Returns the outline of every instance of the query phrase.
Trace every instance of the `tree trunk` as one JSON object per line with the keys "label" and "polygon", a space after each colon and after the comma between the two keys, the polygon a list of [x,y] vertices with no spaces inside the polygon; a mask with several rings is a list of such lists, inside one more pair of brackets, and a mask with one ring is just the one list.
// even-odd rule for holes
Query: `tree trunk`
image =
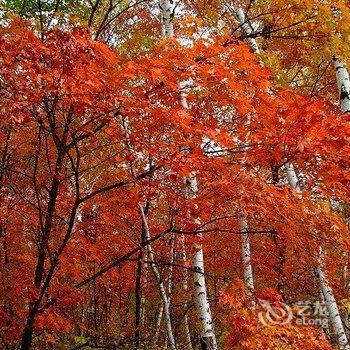
{"label": "tree trunk", "polygon": [[[239,210],[242,211],[240,218],[241,233],[242,241],[242,255],[243,271],[244,279],[247,290],[247,296],[251,301],[253,306],[255,305],[254,290],[254,284],[253,271],[251,261],[251,257],[250,240],[249,233],[248,220],[246,216],[243,212],[242,208]],[[243,33],[247,38],[248,45],[251,47],[252,51],[258,54],[260,53],[259,47],[255,39],[256,38],[251,37],[253,31],[250,25],[246,20],[245,14],[242,8],[238,7],[239,8],[232,8],[240,25]],[[248,144],[249,138],[249,132],[244,140],[246,144]],[[251,122],[251,118],[249,115],[247,123],[249,125]]]}
{"label": "tree trunk", "polygon": [[157,348],[157,345],[159,337],[161,325],[163,314],[164,307],[162,303],[161,305],[158,312],[156,323],[156,328],[155,335],[153,341],[153,347],[156,348]]}
{"label": "tree trunk", "polygon": [[298,191],[300,191],[301,188],[300,187],[298,177],[295,171],[294,165],[291,163],[287,163],[286,166],[286,174],[289,185],[294,189]]}
{"label": "tree trunk", "polygon": [[160,8],[161,12],[162,35],[162,37],[168,38],[173,37],[174,34],[172,20],[174,13],[173,15],[173,10],[174,0],[160,0],[159,3]]}
{"label": "tree trunk", "polygon": [[[200,338],[201,350],[217,350],[216,338],[213,329],[213,325],[211,311],[207,293],[204,271],[204,258],[202,246],[201,244],[195,244],[194,247],[196,251],[193,257],[194,282],[195,292],[195,302],[198,312],[202,328]],[[187,183],[187,194],[188,198],[193,198],[198,189],[197,186],[197,181],[195,175],[191,177],[187,178],[186,185]],[[197,237],[202,238],[201,233]]]}
{"label": "tree trunk", "polygon": [[[322,252],[319,261],[319,265],[315,270],[315,275],[325,300],[327,309],[329,314],[329,318],[333,328],[335,335],[336,341],[341,350],[348,350],[350,349],[347,338],[342,321],[340,315],[336,300],[334,296],[333,292],[328,282],[324,271],[323,262]],[[299,192],[300,188],[298,182],[298,178],[294,168],[291,163],[287,168],[287,178],[290,185],[292,187]],[[320,250],[322,251],[321,247]]]}
{"label": "tree trunk", "polygon": [[340,104],[341,112],[346,113],[350,112],[350,84],[349,75],[347,70],[345,66],[338,57],[334,56],[333,59],[336,72],[337,82],[338,87],[339,91]]}
{"label": "tree trunk", "polygon": [[[57,176],[53,176],[49,193],[49,199],[47,207],[44,226],[41,233],[38,249],[38,256],[34,276],[34,284],[39,290],[43,280],[46,256],[46,252],[49,238],[51,233],[53,220],[56,208],[58,193],[60,182]],[[21,345],[20,350],[29,350],[31,347],[33,335],[33,327],[41,299],[37,299],[34,303],[28,305],[28,315],[25,323],[25,327],[22,334]],[[64,149],[67,137],[68,131],[67,127],[69,122],[67,122],[62,139],[57,147],[57,156],[55,168],[55,174],[59,174],[63,165],[65,153],[65,149]]]}
{"label": "tree trunk", "polygon": [[[189,326],[188,315],[189,306],[187,300],[184,304],[184,312],[183,325],[185,337],[185,343],[183,347],[184,350],[191,350],[193,349],[192,344],[191,335]],[[181,257],[184,267],[187,262],[187,256],[185,246],[185,236],[181,234],[181,248],[182,250]],[[186,296],[187,296],[188,290],[188,273],[187,269],[183,269],[183,289]]]}
{"label": "tree trunk", "polygon": [[242,8],[240,7],[239,7],[232,10],[234,11],[243,33],[247,38],[247,41],[249,45],[253,51],[254,52],[258,54],[260,53],[260,50],[255,38],[251,36],[254,34],[252,29],[249,23],[246,19],[245,14]]}
{"label": "tree trunk", "polygon": [[335,297],[334,296],[333,291],[328,282],[321,261],[319,265],[315,270],[315,276],[319,283],[325,301],[329,316],[335,336],[335,339],[337,344],[341,350],[349,350],[350,348],[343,324],[341,318]]}
{"label": "tree trunk", "polygon": [[[209,302],[207,296],[204,274],[203,250],[201,244],[196,246],[197,251],[193,258],[194,270],[195,290],[196,288],[195,294],[196,304],[199,311],[201,323],[202,323],[203,331],[201,338],[208,347],[205,349],[212,350],[217,350],[215,335],[212,326],[212,320]],[[162,24],[162,33],[164,37],[170,38],[174,36],[172,21],[174,0],[160,0],[160,5]],[[180,102],[183,108],[188,109],[188,106],[185,93],[181,91],[180,98]],[[189,186],[192,193],[196,193],[197,187],[195,184],[195,189],[191,186]],[[195,182],[196,182],[195,178],[189,181]],[[179,83],[180,87],[183,84]]]}
{"label": "tree trunk", "polygon": [[207,294],[205,278],[204,271],[204,263],[203,250],[201,245],[197,244],[194,246],[197,250],[193,258],[194,277],[195,295],[196,306],[197,306],[202,327],[201,342],[201,346],[202,350],[216,350],[217,348],[216,340],[213,328],[212,316],[211,313],[210,306]]}
{"label": "tree trunk", "polygon": [[253,306],[255,305],[254,290],[254,282],[252,266],[251,261],[251,253],[247,219],[244,214],[240,219],[241,230],[242,234],[242,258],[245,284],[247,288],[247,293],[248,297],[251,301]]}
{"label": "tree trunk", "polygon": [[[195,244],[194,247],[196,251],[193,257],[194,282],[195,292],[195,302],[199,315],[202,328],[201,336],[201,341],[202,349],[215,350],[217,349],[216,338],[213,329],[213,325],[210,304],[208,299],[204,271],[204,259],[202,245],[200,244]],[[186,179],[186,186],[187,196],[189,199],[194,197],[198,190],[196,176],[193,174]],[[199,234],[197,236],[201,239],[203,235]]]}
{"label": "tree trunk", "polygon": [[[157,267],[153,250],[150,243],[147,247],[148,255],[150,264],[158,285],[162,300],[163,304],[164,312],[164,316],[166,325],[167,335],[170,347],[172,350],[176,350],[176,346],[175,339],[173,334],[171,318],[170,311],[170,303],[161,274]],[[143,208],[141,204],[139,205],[141,217],[146,240],[150,240],[150,234],[147,219]]]}

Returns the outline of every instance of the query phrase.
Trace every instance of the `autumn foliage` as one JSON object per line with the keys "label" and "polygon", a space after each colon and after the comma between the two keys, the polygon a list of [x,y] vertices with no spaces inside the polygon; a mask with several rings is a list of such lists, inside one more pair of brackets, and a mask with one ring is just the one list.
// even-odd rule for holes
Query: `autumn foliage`
{"label": "autumn foliage", "polygon": [[[70,19],[68,23],[44,26],[50,16],[38,22],[10,16],[0,28],[0,349],[76,349],[85,348],[128,349],[157,349],[168,343],[165,322],[158,320],[162,304],[158,281],[152,273],[152,263],[157,265],[171,301],[171,313],[178,349],[186,348],[183,319],[187,315],[194,350],[199,348],[200,321],[194,305],[192,256],[202,245],[205,259],[207,286],[219,349],[335,349],[335,339],[320,327],[298,326],[294,322],[281,326],[266,327],[259,321],[260,303],[252,307],[243,280],[241,215],[247,219],[256,289],[252,298],[291,305],[301,300],[319,300],[319,287],[313,273],[320,263],[320,246],[324,252],[323,265],[337,300],[349,299],[347,270],[349,255],[350,116],[339,111],[334,73],[329,66],[319,78],[316,66],[320,61],[319,71],[330,59],[330,46],[346,60],[345,50],[334,38],[349,35],[346,28],[322,20],[332,13],[324,2],[276,1],[239,2],[253,18],[261,18],[265,31],[260,35],[262,54],[255,54],[237,30],[226,30],[238,20],[219,2],[183,1],[181,14],[173,21],[179,37],[160,38],[153,15],[157,8],[151,4],[131,6],[117,16],[130,33],[122,33],[112,26],[115,19],[101,7],[92,12],[83,6],[74,10],[80,19],[73,19],[69,8],[59,8]],[[310,42],[294,37],[295,49],[273,33],[292,37],[292,18],[304,34],[320,37],[320,48],[310,53]],[[291,162],[299,177],[299,192],[289,186],[285,169]],[[350,16],[346,2],[338,1],[344,17],[333,19],[338,25]],[[147,241],[139,205],[145,208],[151,239]],[[152,244],[157,262],[151,262],[146,247]],[[322,25],[315,32],[314,13],[317,9]],[[195,178],[198,189],[189,194],[189,182]],[[287,19],[282,14],[286,6],[293,16]],[[141,28],[131,22],[136,18]],[[333,29],[333,36],[325,37]],[[316,81],[311,94],[309,88]]]}

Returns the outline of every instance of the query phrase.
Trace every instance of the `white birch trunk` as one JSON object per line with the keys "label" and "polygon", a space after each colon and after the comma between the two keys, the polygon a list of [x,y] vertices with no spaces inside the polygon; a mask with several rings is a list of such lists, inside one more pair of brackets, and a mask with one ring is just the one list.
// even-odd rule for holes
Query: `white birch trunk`
{"label": "white birch trunk", "polygon": [[163,314],[164,305],[162,303],[161,305],[158,312],[156,324],[156,330],[155,335],[153,339],[153,347],[156,348],[157,348],[157,345],[159,337],[161,325]]}
{"label": "white birch trunk", "polygon": [[286,167],[286,174],[289,185],[294,189],[299,192],[301,189],[299,184],[298,177],[295,171],[294,165],[291,163],[287,163],[285,167]]}
{"label": "white birch trunk", "polygon": [[[188,310],[189,306],[187,300],[184,304],[184,312],[185,312],[183,320],[184,329],[185,337],[185,343],[183,347],[184,350],[193,350],[191,336],[189,325],[188,316]],[[185,237],[182,233],[181,238],[181,251],[182,249],[181,257],[184,267],[187,262],[187,256],[185,246]],[[187,295],[188,289],[188,273],[187,269],[183,269],[183,288],[185,295]]]}
{"label": "white birch trunk", "polygon": [[341,350],[349,350],[350,348],[342,321],[334,294],[332,289],[328,283],[321,261],[320,261],[318,266],[315,270],[315,276],[319,283],[326,305],[335,336],[337,344]]}
{"label": "white birch trunk", "polygon": [[174,34],[172,20],[174,14],[173,13],[174,0],[160,0],[159,3],[161,15],[162,32],[162,36],[166,38],[172,38]]}
{"label": "white birch trunk", "polygon": [[[195,300],[200,316],[200,320],[203,328],[202,339],[208,345],[206,350],[217,350],[215,335],[213,331],[211,314],[209,302],[208,300],[204,275],[204,268],[203,251],[201,245],[197,245],[196,249],[198,249],[193,258],[195,287]],[[174,34],[172,21],[174,0],[160,0],[160,5],[162,24],[162,35],[167,38],[173,37]],[[183,108],[188,109],[188,106],[185,92],[180,92],[180,102]],[[197,185],[195,180],[195,187],[191,187],[192,194],[197,191]]]}
{"label": "white birch trunk", "polygon": [[[350,346],[348,345],[348,341],[340,315],[336,300],[333,293],[332,289],[329,284],[326,276],[324,270],[323,263],[323,259],[321,255],[319,265],[315,270],[315,275],[324,298],[329,315],[329,318],[333,328],[335,335],[336,341],[341,350],[350,350]],[[298,182],[298,178],[293,165],[292,166],[287,167],[287,178],[289,183],[295,190],[300,191],[300,188]]]}
{"label": "white birch trunk", "polygon": [[173,288],[173,269],[175,261],[175,236],[173,233],[170,240],[170,259],[169,274],[167,282],[168,282],[168,297],[171,303],[172,292]]}
{"label": "white birch trunk", "polygon": [[[157,266],[155,262],[155,258],[153,250],[151,244],[147,244],[147,249],[149,260],[153,272],[156,278],[163,303],[164,312],[164,316],[166,325],[167,335],[170,347],[172,350],[176,350],[176,346],[175,339],[173,333],[171,320],[170,309],[170,303],[163,280]],[[147,219],[145,215],[144,210],[141,204],[139,206],[141,216],[145,231],[146,240],[150,240],[150,234]]]}
{"label": "white birch trunk", "polygon": [[[320,259],[319,265],[315,270],[315,275],[317,280],[329,314],[329,318],[336,338],[336,341],[340,349],[349,350],[350,348],[344,327],[333,291],[329,284],[324,271],[322,256]],[[349,75],[343,63],[336,57],[333,58],[336,71],[338,88],[339,88],[341,110],[345,113],[350,111],[350,84]],[[301,190],[297,175],[294,168],[293,164],[289,163],[286,166],[286,171],[287,179],[291,187],[298,191]]]}
{"label": "white birch trunk", "polygon": [[[168,283],[168,302],[170,306],[171,304],[171,296],[173,284],[173,274],[174,252],[175,238],[174,234],[172,234],[170,246],[170,257],[169,276],[167,281]],[[164,308],[164,304],[161,304],[158,314],[157,318],[156,327],[156,332],[154,337],[153,344],[154,348],[156,348],[158,342],[163,314]],[[167,347],[168,339],[168,338],[166,334],[165,341],[165,348]]]}
{"label": "white birch trunk", "polygon": [[211,313],[210,306],[207,294],[205,278],[204,271],[204,263],[203,250],[201,245],[196,245],[195,248],[197,250],[193,257],[194,280],[195,292],[195,297],[196,305],[198,309],[200,319],[202,326],[202,340],[206,345],[205,349],[210,350],[216,350],[217,348],[216,340],[213,328],[212,316]]}
{"label": "white birch trunk", "polygon": [[[242,242],[242,255],[243,271],[244,279],[247,290],[247,295],[251,302],[253,308],[255,304],[254,291],[254,284],[253,271],[251,261],[251,255],[249,231],[248,222],[246,215],[242,212],[240,219],[240,223]],[[243,9],[240,7],[234,10],[237,19],[241,27],[243,34],[247,36],[247,40],[248,44],[255,53],[259,54],[260,50],[255,38],[249,37],[253,32],[249,24],[246,19]],[[245,143],[248,144],[250,133],[248,133],[245,140]],[[247,125],[251,124],[251,116],[248,117]]]}
{"label": "white birch trunk", "polygon": [[[342,350],[349,350],[350,348],[341,318],[335,297],[323,270],[322,262],[320,261],[319,266],[316,268],[315,273],[317,279],[329,313],[330,318],[336,337],[337,343]],[[334,57],[333,60],[336,71],[337,83],[339,91],[341,112],[345,113],[350,112],[350,81],[348,72],[345,66],[338,57]],[[244,234],[244,229],[247,225],[244,216],[241,220],[241,225],[243,236],[243,241],[242,245],[243,251],[244,277],[248,290],[254,286],[252,271],[250,262],[251,258],[250,253],[249,236]],[[292,188],[299,192],[301,191],[299,180],[292,163],[286,163],[286,174],[288,182]],[[238,21],[244,34],[249,37],[252,33],[252,30],[248,22],[246,22],[244,11],[240,8],[234,10]],[[250,46],[255,53],[260,53],[259,47],[254,38],[248,37],[247,40]]]}
{"label": "white birch trunk", "polygon": [[249,235],[248,230],[248,223],[247,218],[244,214],[240,219],[241,232],[242,236],[242,258],[244,277],[245,284],[247,288],[247,293],[248,297],[251,301],[253,307],[255,305],[254,290],[254,282],[252,266],[251,261],[251,253]]}
{"label": "white birch trunk", "polygon": [[258,45],[256,41],[252,36],[254,34],[252,29],[250,25],[246,20],[245,14],[242,8],[240,7],[232,10],[236,13],[235,14],[237,19],[244,35],[247,37],[247,41],[249,45],[253,51],[254,52],[258,54],[260,53],[260,50]]}
{"label": "white birch trunk", "polygon": [[[168,299],[169,307],[171,307],[172,303],[173,280],[173,269],[175,261],[175,254],[174,256],[175,248],[175,236],[173,233],[170,239],[170,257],[169,274],[167,279]],[[167,334],[165,337],[164,348],[165,349],[167,348],[168,340]]]}
{"label": "white birch trunk", "polygon": [[[217,350],[217,346],[215,334],[213,328],[213,324],[209,300],[208,299],[204,270],[204,258],[202,246],[201,244],[195,244],[194,247],[196,251],[193,257],[194,283],[195,292],[194,294],[196,307],[197,307],[202,328],[201,339],[201,347],[206,350]],[[194,196],[198,189],[197,186],[197,181],[195,175],[191,177],[187,178],[188,189],[188,198],[194,197]],[[201,233],[197,237],[202,238]]]}
{"label": "white birch trunk", "polygon": [[339,93],[341,112],[346,113],[350,112],[350,81],[348,72],[345,66],[341,61],[339,58],[334,56],[333,59],[336,72],[337,82]]}

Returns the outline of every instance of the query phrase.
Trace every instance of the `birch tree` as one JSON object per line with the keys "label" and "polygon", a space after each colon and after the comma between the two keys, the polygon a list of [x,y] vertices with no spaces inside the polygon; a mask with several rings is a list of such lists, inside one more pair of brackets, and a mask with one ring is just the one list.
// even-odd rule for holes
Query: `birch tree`
{"label": "birch tree", "polygon": [[[200,323],[202,328],[201,338],[201,345],[203,349],[212,350],[216,350],[217,348],[216,340],[213,328],[213,324],[209,301],[207,294],[207,289],[204,272],[204,256],[201,244],[196,244],[194,248],[196,251],[193,257],[194,283],[195,292],[195,302],[198,310]],[[172,37],[174,34],[172,22],[174,1],[165,0],[160,2],[160,6],[162,23],[162,32],[164,37]],[[188,185],[187,191],[191,194],[187,197],[191,198],[197,191],[197,181],[195,175],[191,179],[187,178],[186,182]],[[188,109],[185,91],[181,91],[180,96],[180,103],[184,109]],[[189,339],[188,326],[185,326],[187,336]],[[189,321],[186,317],[184,321]],[[182,84],[179,82],[180,89]],[[199,238],[203,238],[200,235]]]}
{"label": "birch tree", "polygon": [[[169,345],[172,350],[176,350],[177,349],[173,332],[170,310],[170,301],[169,294],[167,294],[166,287],[163,280],[162,276],[158,268],[154,253],[151,244],[147,245],[148,259],[150,263],[152,270],[157,282],[161,296],[162,300],[162,307],[159,313],[161,315],[164,311],[164,315]],[[142,220],[142,222],[144,229],[146,240],[150,240],[151,236],[150,233],[147,219],[145,214],[144,209],[140,203],[139,207],[140,213]]]}
{"label": "birch tree", "polygon": [[344,64],[345,63],[342,63],[338,57],[334,56],[333,59],[336,73],[338,89],[339,91],[339,97],[341,112],[346,113],[350,112],[350,81],[348,72]]}

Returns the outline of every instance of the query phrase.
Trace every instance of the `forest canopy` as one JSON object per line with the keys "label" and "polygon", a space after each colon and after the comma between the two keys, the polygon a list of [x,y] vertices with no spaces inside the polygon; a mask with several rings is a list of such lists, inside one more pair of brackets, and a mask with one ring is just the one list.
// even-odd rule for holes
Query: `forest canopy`
{"label": "forest canopy", "polygon": [[350,81],[346,63],[350,61],[350,5],[349,1],[206,0],[0,0],[0,350],[150,349],[191,350],[303,349],[350,350],[350,235]]}

